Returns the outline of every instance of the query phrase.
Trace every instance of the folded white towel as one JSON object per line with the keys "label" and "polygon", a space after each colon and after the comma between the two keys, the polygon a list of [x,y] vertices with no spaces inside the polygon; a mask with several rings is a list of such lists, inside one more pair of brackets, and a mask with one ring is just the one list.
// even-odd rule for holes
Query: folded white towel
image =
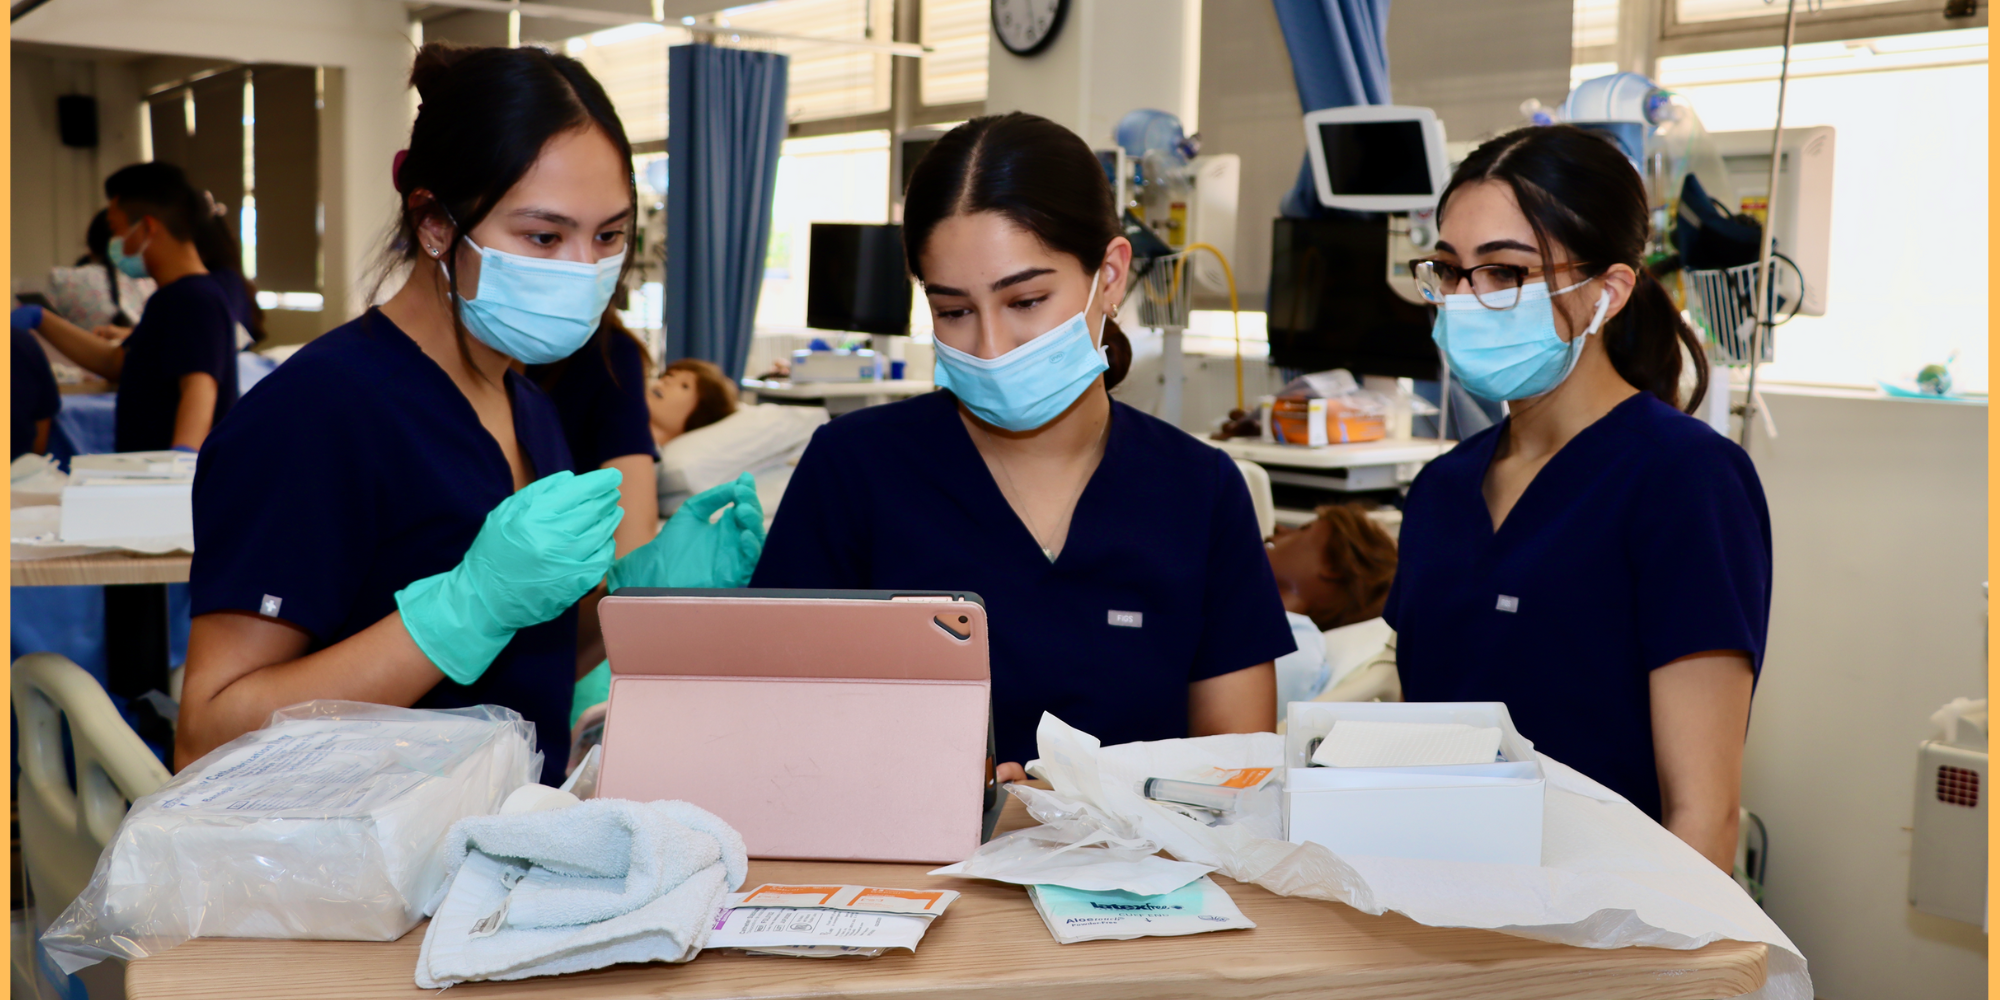
{"label": "folded white towel", "polygon": [[623,962],[686,961],[698,954],[723,896],[741,886],[747,874],[747,856],[740,835],[715,815],[684,802],[638,802],[600,799],[561,809],[470,818],[453,826],[445,848],[452,873],[425,935],[415,976],[419,987],[436,988],[463,981],[516,979],[593,969]]}

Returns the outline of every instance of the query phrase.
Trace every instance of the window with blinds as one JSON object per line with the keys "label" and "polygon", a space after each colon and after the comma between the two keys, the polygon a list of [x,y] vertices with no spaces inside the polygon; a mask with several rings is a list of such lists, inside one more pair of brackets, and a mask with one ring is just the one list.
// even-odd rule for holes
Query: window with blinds
{"label": "window with blinds", "polygon": [[[729,44],[789,54],[787,117],[795,123],[888,111],[891,100],[890,56],[886,53],[806,41],[744,37],[722,36]],[[893,12],[890,0],[775,0],[766,3],[730,8],[717,15],[717,24],[817,38],[889,41],[893,36]]]}
{"label": "window with blinds", "polygon": [[[567,39],[565,51],[585,64],[606,89],[634,144],[662,141],[667,133],[667,48],[692,41],[693,35],[681,27],[639,23]],[[722,44],[784,53],[790,56],[787,115],[792,122],[811,121],[887,111],[890,105],[890,58],[887,54],[810,41],[719,35]],[[720,25],[818,38],[859,40],[892,38],[892,6],[889,0],[775,0],[766,3],[730,8],[715,16]],[[984,53],[981,49],[978,87],[984,92]]]}
{"label": "window with blinds", "polygon": [[629,140],[635,144],[664,140],[667,132],[667,47],[689,42],[692,36],[681,28],[640,22],[566,40],[565,51],[582,62],[605,89],[624,124]]}
{"label": "window with blinds", "polygon": [[934,50],[921,59],[920,82],[922,104],[933,106],[985,100],[987,92],[988,55],[991,0],[921,0],[920,18],[922,43]]}
{"label": "window with blinds", "polygon": [[[1676,21],[1682,24],[1732,20],[1741,18],[1766,17],[1785,14],[1785,3],[1762,0],[1675,0]],[[1815,0],[1810,9],[1814,12],[1831,11],[1846,8],[1860,8],[1900,2],[1902,0]],[[1808,13],[1808,4],[1801,3],[1800,9],[1801,14]]]}

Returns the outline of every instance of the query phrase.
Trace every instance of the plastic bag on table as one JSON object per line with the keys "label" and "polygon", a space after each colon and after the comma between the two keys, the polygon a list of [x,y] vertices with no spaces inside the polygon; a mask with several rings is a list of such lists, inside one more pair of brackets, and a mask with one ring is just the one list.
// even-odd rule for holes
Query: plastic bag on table
{"label": "plastic bag on table", "polygon": [[55,963],[70,973],[106,958],[141,959],[195,937],[394,940],[413,928],[444,877],[443,847],[447,831],[461,817],[493,813],[512,790],[536,780],[542,766],[533,725],[511,710],[494,706],[425,711],[353,702],[313,701],[277,710],[264,728],[245,734],[204,756],[156,791],[133,803],[84,890],[41,938]]}
{"label": "plastic bag on table", "polygon": [[1160,845],[1138,834],[1130,822],[1110,816],[1088,803],[1024,784],[1015,783],[1005,786],[1042,825],[1017,830],[990,840],[965,861],[934,870],[929,874],[988,879],[1022,885],[1047,884],[1088,891],[1118,890],[1143,895],[1157,895],[1177,889],[1212,871],[1214,867],[1157,857]]}
{"label": "plastic bag on table", "polygon": [[[1296,444],[1350,443],[1378,440],[1386,437],[1389,419],[1397,402],[1390,397],[1361,387],[1350,373],[1342,368],[1327,371],[1303,375],[1287,383],[1271,401],[1270,433],[1276,442]],[[1313,400],[1324,400],[1323,414],[1315,411]]]}

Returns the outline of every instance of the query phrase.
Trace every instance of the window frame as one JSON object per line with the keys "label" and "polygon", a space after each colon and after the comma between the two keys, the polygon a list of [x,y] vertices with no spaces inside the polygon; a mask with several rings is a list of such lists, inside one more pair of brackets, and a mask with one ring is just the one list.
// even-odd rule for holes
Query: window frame
{"label": "window frame", "polygon": [[[1980,4],[1973,16],[1945,18],[1943,0],[1899,0],[1893,3],[1819,11],[1799,11],[1795,31],[1794,44],[1827,42],[1982,27],[1989,25],[1986,5]],[[1782,43],[1786,15],[1781,8],[1775,14],[1715,21],[1679,22],[1677,0],[1623,0],[1658,3],[1658,30],[1652,55],[1658,57],[1763,47]],[[1582,50],[1572,56],[1573,62],[1606,61],[1582,59]]]}

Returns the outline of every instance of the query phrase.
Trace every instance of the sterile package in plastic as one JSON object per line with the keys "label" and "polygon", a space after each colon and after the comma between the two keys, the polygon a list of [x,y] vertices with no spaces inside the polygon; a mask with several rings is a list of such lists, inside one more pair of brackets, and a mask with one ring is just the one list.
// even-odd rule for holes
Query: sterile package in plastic
{"label": "sterile package in plastic", "polygon": [[87,886],[42,937],[47,951],[66,973],[110,957],[131,959],[156,954],[192,937],[394,940],[414,927],[445,876],[442,851],[449,828],[460,818],[494,813],[513,790],[536,780],[542,768],[533,726],[512,710],[491,705],[449,710],[418,710],[352,702],[312,701],[275,711],[266,726],[217,748],[132,805]]}

